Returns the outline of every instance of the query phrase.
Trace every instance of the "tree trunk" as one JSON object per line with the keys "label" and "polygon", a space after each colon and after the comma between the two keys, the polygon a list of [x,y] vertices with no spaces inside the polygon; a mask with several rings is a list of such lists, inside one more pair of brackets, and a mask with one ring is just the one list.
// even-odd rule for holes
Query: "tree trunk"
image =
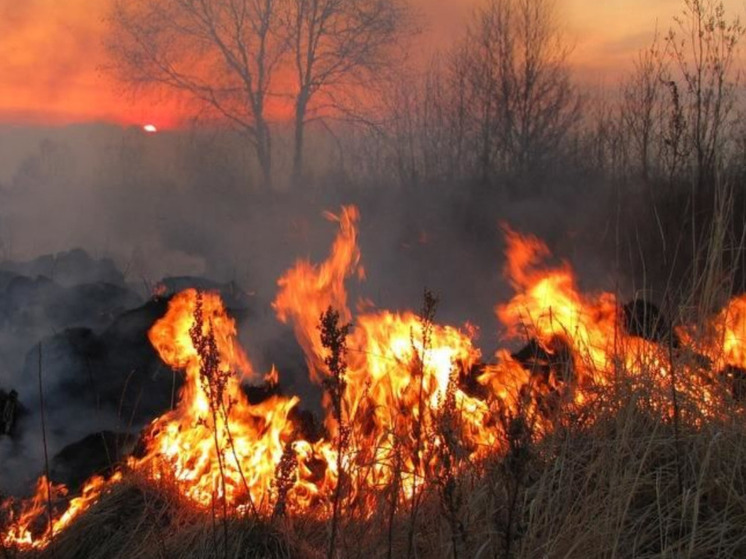
{"label": "tree trunk", "polygon": [[307,92],[301,90],[296,101],[295,116],[295,129],[293,162],[292,175],[292,184],[294,188],[300,188],[303,171],[303,154],[304,142],[305,122],[308,99]]}
{"label": "tree trunk", "polygon": [[263,118],[256,121],[256,150],[262,174],[263,183],[262,188],[263,191],[271,191],[272,187],[272,172],[271,149],[271,140],[270,131],[266,122]]}

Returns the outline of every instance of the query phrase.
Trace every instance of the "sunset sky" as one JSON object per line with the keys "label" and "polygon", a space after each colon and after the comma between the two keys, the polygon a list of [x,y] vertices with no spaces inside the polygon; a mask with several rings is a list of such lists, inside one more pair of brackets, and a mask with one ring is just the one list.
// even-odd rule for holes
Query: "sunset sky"
{"label": "sunset sky", "polygon": [[[171,104],[150,98],[135,99],[124,95],[103,69],[107,62],[102,44],[105,31],[108,0],[0,0],[0,122],[54,124],[103,120],[125,124],[152,122],[166,127],[176,123],[178,111]],[[614,83],[627,68],[637,49],[649,42],[657,20],[659,29],[667,30],[674,14],[680,9],[682,0],[558,0],[558,7],[570,43],[574,45],[573,60],[580,76],[596,85]],[[414,0],[423,17],[426,30],[422,42],[424,51],[442,46],[459,36],[477,0]],[[733,0],[726,0],[726,6],[731,15],[738,15],[743,5]]]}

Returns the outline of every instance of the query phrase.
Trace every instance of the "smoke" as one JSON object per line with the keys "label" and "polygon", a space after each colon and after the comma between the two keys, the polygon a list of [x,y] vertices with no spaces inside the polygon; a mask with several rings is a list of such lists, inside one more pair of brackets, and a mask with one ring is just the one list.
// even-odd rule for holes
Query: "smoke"
{"label": "smoke", "polygon": [[278,323],[271,307],[278,277],[302,256],[317,262],[326,257],[336,229],[321,214],[345,204],[357,204],[361,211],[360,242],[366,281],[350,283],[351,304],[361,297],[382,308],[419,310],[425,287],[439,296],[438,321],[459,325],[469,322],[480,328],[483,354],[488,361],[501,339],[493,308],[511,293],[501,274],[502,248],[501,221],[544,238],[557,254],[570,258],[590,287],[614,287],[602,248],[609,227],[599,226],[598,200],[558,184],[549,196],[513,199],[466,185],[436,185],[409,190],[387,183],[350,188],[341,181],[311,183],[302,191],[263,193],[249,165],[248,148],[239,137],[228,133],[183,131],[147,135],[137,128],[89,125],[49,129],[0,128],[0,163],[0,274],[9,274],[0,285],[2,309],[0,389],[17,389],[27,412],[19,421],[17,441],[0,436],[0,491],[17,492],[39,474],[44,464],[40,417],[38,342],[42,342],[41,368],[45,400],[47,445],[50,456],[96,430],[134,431],[171,404],[175,383],[171,372],[163,369],[144,338],[148,327],[164,309],[145,303],[165,276],[184,276],[168,285],[174,290],[206,278],[237,294],[233,305],[242,308],[241,339],[258,371],[277,365],[284,391],[302,395],[306,409],[319,407],[319,391],[309,383],[302,353],[289,327]]}

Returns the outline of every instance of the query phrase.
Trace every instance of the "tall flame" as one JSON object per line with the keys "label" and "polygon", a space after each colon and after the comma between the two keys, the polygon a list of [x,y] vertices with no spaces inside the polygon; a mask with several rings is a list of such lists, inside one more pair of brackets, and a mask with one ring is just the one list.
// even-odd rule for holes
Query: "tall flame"
{"label": "tall flame", "polygon": [[357,243],[357,222],[359,218],[358,208],[352,206],[342,207],[339,216],[329,213],[325,214],[328,220],[339,223],[339,232],[333,244],[330,256],[321,265],[313,265],[309,260],[299,260],[296,265],[278,280],[279,291],[273,305],[279,320],[284,323],[292,322],[296,336],[307,356],[310,375],[315,382],[322,381],[323,359],[318,356],[325,355],[318,333],[318,325],[321,314],[330,306],[336,309],[345,323],[351,321],[351,313],[347,305],[347,294],[344,283],[346,278],[356,272],[361,276],[365,273],[360,265],[360,253]]}

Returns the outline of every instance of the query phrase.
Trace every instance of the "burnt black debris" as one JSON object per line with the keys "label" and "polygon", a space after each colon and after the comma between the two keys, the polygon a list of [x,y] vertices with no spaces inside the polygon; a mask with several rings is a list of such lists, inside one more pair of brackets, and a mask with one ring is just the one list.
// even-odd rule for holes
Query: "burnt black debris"
{"label": "burnt black debris", "polygon": [[460,390],[472,397],[482,400],[486,400],[489,395],[489,390],[482,384],[478,380],[484,373],[487,365],[483,363],[474,363],[469,368],[465,367],[463,363],[459,363],[458,368],[458,385]]}
{"label": "burnt black debris", "polygon": [[623,325],[628,334],[661,344],[670,344],[675,348],[679,348],[680,342],[670,323],[657,305],[644,299],[636,299],[625,304],[622,308]]}
{"label": "burnt black debris", "polygon": [[541,377],[544,382],[549,382],[552,375],[556,381],[568,383],[574,378],[574,365],[572,357],[572,352],[566,341],[558,336],[554,336],[546,347],[533,337],[524,347],[511,355],[522,367],[536,376]]}
{"label": "burnt black debris", "polygon": [[[172,370],[161,361],[148,338],[148,331],[166,312],[171,295],[189,287],[220,292],[230,315],[239,320],[253,314],[255,299],[233,283],[222,283],[199,277],[164,278],[155,297],[141,282],[130,283],[110,258],[93,258],[81,248],[24,261],[0,261],[0,354],[3,358],[0,368],[0,440],[0,492],[17,492],[43,469],[40,418],[39,378],[43,383],[46,443],[52,462],[52,478],[74,488],[83,477],[103,472],[132,445],[121,444],[121,431],[135,432],[175,404],[183,379],[181,372]],[[252,398],[259,401],[279,391],[279,387],[264,386],[250,390]]]}
{"label": "burnt black debris", "polygon": [[125,457],[131,452],[137,438],[129,433],[121,433],[109,431],[103,431],[88,435],[82,439],[68,445],[53,457],[50,470],[50,477],[53,482],[65,484],[71,492],[76,493],[85,481],[95,474],[106,476],[110,475],[121,461]]}
{"label": "burnt black debris", "polygon": [[317,421],[315,414],[307,410],[303,410],[296,406],[290,410],[288,417],[294,426],[298,437],[306,440],[312,443],[319,441],[325,434],[323,426]]}
{"label": "burnt black debris", "polygon": [[124,284],[124,276],[117,268],[113,261],[108,258],[94,259],[84,249],[76,248],[69,251],[44,255],[29,261],[22,262],[7,260],[0,263],[0,268],[5,272],[21,276],[34,277],[42,276],[51,279],[59,285],[70,286],[86,283],[92,283],[103,282],[117,284]]}
{"label": "burnt black debris", "polygon": [[[46,415],[50,432],[64,445],[97,428],[138,427],[171,408],[173,399],[182,381],[182,375],[171,371],[159,358],[148,339],[147,334],[152,324],[166,313],[168,300],[151,300],[118,316],[102,333],[83,327],[66,328],[41,340]],[[37,346],[28,350],[23,368],[23,377],[35,378],[38,373],[39,351]],[[100,423],[105,417],[108,422],[104,426]]]}
{"label": "burnt black debris", "polygon": [[255,405],[265,401],[275,395],[281,395],[282,391],[280,385],[266,382],[262,384],[254,385],[242,384],[241,388],[248,398],[250,404]]}
{"label": "burnt black debris", "polygon": [[234,282],[222,283],[205,278],[190,276],[179,276],[175,277],[167,277],[161,280],[158,285],[163,296],[170,296],[190,288],[196,289],[202,291],[210,291],[219,292],[224,304],[226,308],[231,310],[230,315],[239,320],[243,319],[252,314],[252,297],[244,291]]}
{"label": "burnt black debris", "polygon": [[0,436],[4,436],[13,437],[18,417],[20,413],[20,405],[18,401],[18,394],[14,389],[7,393],[0,389]]}
{"label": "burnt black debris", "polygon": [[34,279],[24,276],[14,276],[8,283],[4,291],[0,291],[0,318],[2,324],[17,334],[30,333],[43,328],[57,329],[72,326],[83,326],[98,329],[103,328],[122,312],[142,304],[142,298],[123,285],[101,282],[64,287],[44,276],[39,276]]}

